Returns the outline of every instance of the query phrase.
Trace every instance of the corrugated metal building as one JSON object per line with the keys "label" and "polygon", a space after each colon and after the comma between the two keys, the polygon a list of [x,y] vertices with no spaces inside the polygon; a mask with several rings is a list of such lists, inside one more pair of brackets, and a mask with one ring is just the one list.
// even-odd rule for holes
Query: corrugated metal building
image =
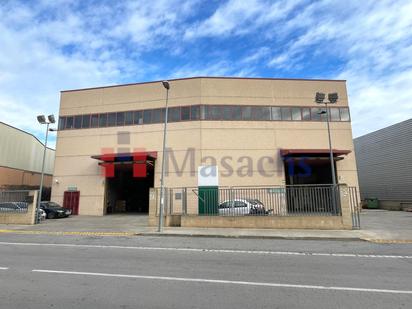
{"label": "corrugated metal building", "polygon": [[379,198],[381,208],[400,207],[402,203],[408,202],[412,202],[412,119],[410,119],[399,123],[354,139],[354,143],[358,170],[360,193],[362,198]]}
{"label": "corrugated metal building", "polygon": [[[4,123],[0,122],[0,188],[17,187],[34,187],[39,186],[42,163],[44,144],[37,139],[34,135]],[[54,166],[55,151],[47,147],[45,166],[45,186],[50,188]]]}

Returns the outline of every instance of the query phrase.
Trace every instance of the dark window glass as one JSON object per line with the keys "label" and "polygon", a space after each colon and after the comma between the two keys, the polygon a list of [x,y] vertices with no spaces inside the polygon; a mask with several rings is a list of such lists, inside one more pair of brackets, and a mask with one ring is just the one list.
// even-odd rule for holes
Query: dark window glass
{"label": "dark window glass", "polygon": [[116,124],[116,113],[108,113],[107,124],[107,126],[115,126]]}
{"label": "dark window glass", "polygon": [[99,125],[99,116],[98,114],[95,114],[91,115],[91,127],[94,128],[98,127]]}
{"label": "dark window glass", "polygon": [[105,114],[100,114],[99,119],[99,127],[106,127],[107,125],[107,118],[108,118],[107,114],[103,113]]}
{"label": "dark window glass", "polygon": [[124,112],[118,112],[117,114],[116,121],[116,125],[119,126],[124,126],[125,114]]}
{"label": "dark window glass", "polygon": [[143,124],[143,112],[141,111],[135,111],[134,114],[134,124],[138,125]]}
{"label": "dark window glass", "polygon": [[129,125],[133,124],[133,112],[129,111],[127,112],[125,112],[125,125]]}
{"label": "dark window glass", "polygon": [[143,124],[150,124],[151,122],[151,118],[152,110],[144,110],[143,113]]}
{"label": "dark window glass", "polygon": [[322,117],[320,113],[325,109],[322,108],[311,108],[311,120],[314,121],[321,121],[321,117]]}
{"label": "dark window glass", "polygon": [[349,109],[347,108],[340,108],[340,115],[341,121],[350,121],[350,116]]}
{"label": "dark window glass", "polygon": [[242,106],[242,119],[245,120],[252,120],[252,108],[249,106]]}
{"label": "dark window glass", "polygon": [[270,119],[277,121],[282,119],[281,116],[281,111],[280,107],[273,107],[271,108],[272,112],[272,118]]}
{"label": "dark window glass", "polygon": [[216,106],[211,105],[210,106],[206,106],[207,108],[207,112],[206,116],[208,120],[221,120],[223,115],[223,106],[214,105]]}
{"label": "dark window glass", "polygon": [[76,129],[80,129],[82,124],[82,117],[81,115],[77,115],[76,117],[75,115],[74,122],[74,128]]}
{"label": "dark window glass", "polygon": [[330,120],[333,121],[340,121],[340,117],[339,108],[329,108],[330,114]]}
{"label": "dark window glass", "polygon": [[233,120],[233,106],[223,106],[223,120]]}
{"label": "dark window glass", "polygon": [[83,115],[82,122],[82,128],[90,128],[90,115]]}
{"label": "dark window glass", "polygon": [[253,107],[252,108],[252,116],[253,120],[270,120],[271,114],[271,112],[270,107],[261,107],[255,106]]}
{"label": "dark window glass", "polygon": [[183,121],[190,120],[190,107],[188,106],[184,106],[186,107],[181,107],[181,120]]}
{"label": "dark window glass", "polygon": [[242,118],[242,107],[240,106],[233,106],[232,109],[233,110],[232,113],[232,119],[235,120],[241,120]]}
{"label": "dark window glass", "polygon": [[152,123],[161,123],[163,120],[162,109],[154,109],[152,112]]}
{"label": "dark window glass", "polygon": [[282,120],[286,120],[287,121],[292,119],[291,116],[291,108],[287,107],[282,107],[281,110],[281,114]]}
{"label": "dark window glass", "polygon": [[306,121],[310,121],[311,119],[311,113],[310,108],[302,108],[302,119]]}
{"label": "dark window glass", "polygon": [[294,107],[291,109],[292,113],[292,120],[302,120],[301,108],[297,107]]}
{"label": "dark window glass", "polygon": [[59,117],[58,131],[59,130],[64,130],[65,126],[65,123],[66,117]]}
{"label": "dark window glass", "polygon": [[168,122],[176,122],[180,121],[180,107],[173,107],[168,109]]}
{"label": "dark window glass", "polygon": [[191,106],[191,120],[199,120],[200,118],[200,106],[198,105],[194,105],[196,106]]}

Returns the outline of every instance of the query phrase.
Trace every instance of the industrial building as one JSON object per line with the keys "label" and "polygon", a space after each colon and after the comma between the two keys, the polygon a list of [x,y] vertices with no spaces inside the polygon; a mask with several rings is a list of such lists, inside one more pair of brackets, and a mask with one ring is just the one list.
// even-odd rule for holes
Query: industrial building
{"label": "industrial building", "polygon": [[[42,164],[44,149],[44,144],[37,139],[34,135],[4,123],[0,121],[0,189],[38,189],[40,183]],[[47,188],[51,187],[54,164],[55,151],[48,147],[46,150],[44,186]]]}
{"label": "industrial building", "polygon": [[[167,138],[165,186],[169,188],[194,188],[198,186],[198,168],[205,165],[218,167],[218,187],[243,186],[271,186],[305,184],[332,184],[326,116],[329,115],[334,159],[337,172],[336,181],[357,187],[358,183],[346,86],[346,82],[342,80],[323,80],[247,78],[195,77],[170,80]],[[79,196],[78,214],[91,215],[103,215],[115,212],[149,213],[149,188],[158,188],[160,184],[166,92],[160,81],[142,83],[62,91],[60,105],[59,129],[57,135],[55,171],[52,192],[52,200],[62,204],[66,192],[77,192]],[[338,93],[340,99],[325,114],[322,107],[313,100],[317,91]],[[197,205],[188,205],[189,212],[197,213]]]}
{"label": "industrial building", "polygon": [[354,139],[358,172],[361,199],[378,199],[381,208],[397,210],[412,206],[412,135],[412,118]]}

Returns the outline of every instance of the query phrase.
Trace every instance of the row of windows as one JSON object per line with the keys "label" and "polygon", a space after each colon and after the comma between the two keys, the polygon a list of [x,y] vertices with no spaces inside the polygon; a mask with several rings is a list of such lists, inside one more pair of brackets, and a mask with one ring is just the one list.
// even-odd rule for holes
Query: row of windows
{"label": "row of windows", "polygon": [[[243,120],[264,121],[325,121],[328,114],[331,121],[350,121],[349,109],[345,107],[343,108],[329,108],[329,112],[325,113],[325,108],[313,107],[287,107],[253,106],[217,105],[191,105],[193,106],[172,107],[168,109],[168,122],[192,121],[201,120],[218,120],[239,121]],[[59,117],[59,130],[70,129],[93,128],[162,123],[164,122],[165,112],[164,108],[133,111],[91,114]]]}

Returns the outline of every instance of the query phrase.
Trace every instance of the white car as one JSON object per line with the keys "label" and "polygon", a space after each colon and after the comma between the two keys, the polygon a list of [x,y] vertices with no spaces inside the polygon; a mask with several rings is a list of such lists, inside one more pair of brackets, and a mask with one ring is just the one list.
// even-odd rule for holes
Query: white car
{"label": "white car", "polygon": [[259,200],[255,199],[232,199],[234,200],[229,200],[222,202],[219,206],[219,215],[228,216],[256,215],[262,215],[267,214],[264,205]]}
{"label": "white car", "polygon": [[42,221],[46,220],[47,214],[46,216],[46,212],[42,209],[39,209],[39,214],[38,212],[39,218],[40,220],[38,221]]}

